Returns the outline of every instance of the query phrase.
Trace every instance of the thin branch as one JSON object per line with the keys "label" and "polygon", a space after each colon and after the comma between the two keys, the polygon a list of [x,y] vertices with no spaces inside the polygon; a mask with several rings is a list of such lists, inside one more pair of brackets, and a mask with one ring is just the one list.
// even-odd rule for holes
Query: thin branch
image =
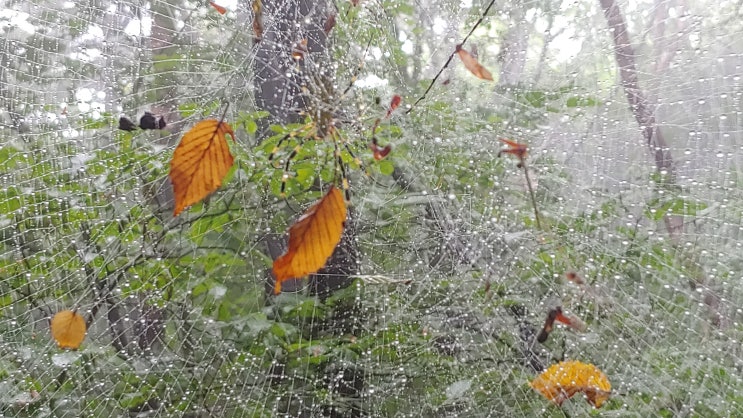
{"label": "thin branch", "polygon": [[[434,77],[425,91],[413,104],[405,113],[406,115],[411,113],[418,103],[425,99],[427,95],[443,72],[447,68],[451,62],[454,56],[457,53],[456,48],[450,55],[445,63]],[[483,21],[487,15],[490,9],[494,4],[496,0],[491,0],[491,1],[475,24],[464,38],[461,43],[458,44],[459,46],[463,46],[476,29]]]}
{"label": "thin branch", "polygon": [[535,195],[525,161],[522,160],[521,164],[520,164],[523,169],[531,199],[532,204],[535,216],[536,224],[538,229],[540,230],[542,229]]}

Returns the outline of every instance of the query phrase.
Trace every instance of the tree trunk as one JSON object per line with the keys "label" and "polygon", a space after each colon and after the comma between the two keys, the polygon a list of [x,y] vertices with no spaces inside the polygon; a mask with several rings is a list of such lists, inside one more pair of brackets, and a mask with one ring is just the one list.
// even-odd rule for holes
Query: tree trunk
{"label": "tree trunk", "polygon": [[[258,107],[269,112],[270,117],[262,121],[257,137],[259,143],[269,135],[268,127],[272,124],[286,124],[300,122],[303,118],[301,112],[308,109],[308,104],[330,98],[309,96],[314,92],[303,88],[316,85],[319,80],[334,80],[335,76],[327,46],[327,36],[323,27],[331,12],[326,1],[294,0],[263,1],[263,8],[255,18],[260,20],[263,31],[259,39],[254,64],[255,81],[254,86],[256,100]],[[356,272],[357,245],[350,226],[324,268],[310,278],[310,292],[323,298],[328,296],[335,290],[348,286],[352,281],[348,276]],[[264,241],[272,258],[283,251],[282,241],[268,236]],[[302,280],[282,282],[282,291],[297,291],[305,285]],[[291,54],[306,39],[306,51],[301,59],[296,59]],[[353,225],[352,211],[346,225]],[[273,287],[273,277],[266,289]],[[321,107],[332,107],[333,103]]]}
{"label": "tree trunk", "polygon": [[[647,98],[647,96],[640,87],[635,62],[635,54],[630,41],[625,21],[615,0],[599,0],[613,35],[615,57],[620,71],[620,80],[635,118],[642,129],[643,135],[655,159],[656,171],[663,176],[665,185],[676,187],[673,160],[667,144],[656,122],[655,113]],[[698,257],[691,255],[685,262],[688,270],[692,271],[693,279],[689,282],[692,288],[702,287],[703,302],[707,307],[714,324],[718,326],[723,326],[729,321],[722,312],[722,300],[719,294],[713,290],[714,284],[697,261]],[[679,245],[683,231],[683,217],[676,215],[665,214],[664,222],[672,242]]]}

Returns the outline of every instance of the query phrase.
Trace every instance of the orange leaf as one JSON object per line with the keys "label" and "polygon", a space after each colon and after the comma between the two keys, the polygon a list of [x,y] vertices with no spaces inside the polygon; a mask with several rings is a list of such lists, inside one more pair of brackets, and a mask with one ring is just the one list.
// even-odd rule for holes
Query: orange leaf
{"label": "orange leaf", "polygon": [[499,151],[498,156],[504,153],[513,155],[517,157],[522,164],[526,157],[528,148],[525,144],[518,143],[509,139],[499,138],[499,141],[509,146],[510,147]]}
{"label": "orange leaf", "polygon": [[589,403],[598,409],[609,398],[611,391],[611,385],[604,373],[592,364],[588,364],[577,361],[567,361],[553,365],[539,376],[530,382],[530,386],[551,401],[559,405],[577,393],[581,392],[585,394]]}
{"label": "orange leaf", "polygon": [[343,194],[336,188],[331,186],[327,193],[323,198],[308,209],[289,229],[288,251],[273,262],[273,272],[275,279],[274,293],[278,295],[281,291],[281,282],[293,278],[300,278],[316,272],[324,266],[327,260],[332,254],[341,237],[344,228],[346,216],[346,208]]}
{"label": "orange leaf", "polygon": [[215,3],[210,1],[209,3],[215,10],[221,14],[225,14],[227,11],[227,9],[226,8]]}
{"label": "orange leaf", "polygon": [[473,74],[477,77],[481,79],[493,81],[493,78],[490,72],[481,65],[474,56],[473,56],[467,51],[462,48],[461,45],[456,45],[456,52],[467,69]]}
{"label": "orange leaf", "polygon": [[84,339],[86,332],[86,326],[84,318],[75,312],[68,310],[58,312],[52,319],[50,327],[53,339],[55,340],[60,348],[77,349]]}
{"label": "orange leaf", "polygon": [[174,216],[178,215],[183,209],[200,201],[221,186],[222,181],[233,165],[234,160],[229,150],[225,134],[229,134],[234,139],[234,132],[228,123],[209,118],[198,123],[189,131],[185,134],[174,152],[171,162],[170,178],[174,188],[175,200]]}
{"label": "orange leaf", "polygon": [[400,105],[401,101],[401,96],[397,95],[394,95],[392,99],[389,107],[386,114],[385,118],[389,118],[394,110]]}

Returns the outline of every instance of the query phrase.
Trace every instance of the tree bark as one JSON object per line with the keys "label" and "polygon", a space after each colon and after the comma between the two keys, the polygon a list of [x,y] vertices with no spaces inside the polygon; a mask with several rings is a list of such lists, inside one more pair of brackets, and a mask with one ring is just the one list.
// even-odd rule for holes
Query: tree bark
{"label": "tree bark", "polygon": [[[324,30],[324,25],[331,11],[326,1],[297,0],[264,1],[260,16],[263,33],[258,42],[254,64],[254,91],[258,107],[269,112],[270,117],[261,121],[257,137],[258,143],[268,137],[270,125],[296,123],[304,119],[300,112],[308,110],[308,105],[334,98],[326,97],[313,97],[312,87],[325,80],[334,80],[335,76],[330,55],[327,50],[327,36]],[[349,276],[357,272],[357,245],[353,228],[349,227],[324,268],[310,278],[310,291],[324,299],[335,290],[348,286],[352,281]],[[264,240],[268,252],[275,260],[275,255],[283,252],[283,240],[267,236]],[[282,283],[282,290],[288,292],[300,290],[305,285],[301,279]],[[291,53],[306,39],[306,47],[302,59],[295,59]],[[319,103],[321,108],[333,108],[333,103]],[[353,214],[349,211],[348,227],[354,223]],[[265,288],[273,288],[273,276]]]}

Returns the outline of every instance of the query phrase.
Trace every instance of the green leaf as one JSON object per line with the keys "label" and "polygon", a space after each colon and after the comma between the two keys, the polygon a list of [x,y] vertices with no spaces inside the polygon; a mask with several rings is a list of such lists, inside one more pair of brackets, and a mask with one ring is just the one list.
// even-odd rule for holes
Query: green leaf
{"label": "green leaf", "polygon": [[393,174],[395,168],[393,163],[392,162],[387,160],[384,160],[379,162],[378,166],[381,173],[385,175],[392,175],[392,172]]}
{"label": "green leaf", "polygon": [[178,106],[178,110],[183,118],[187,118],[191,116],[196,113],[196,112],[199,107],[196,103],[185,103]]}
{"label": "green leaf", "polygon": [[655,221],[661,220],[663,218],[667,215],[686,216],[695,216],[698,212],[707,208],[707,204],[700,202],[690,202],[684,199],[678,198],[677,199],[669,200],[658,206],[658,201],[651,202],[648,209],[645,212],[647,217]]}
{"label": "green leaf", "polygon": [[258,127],[257,123],[253,120],[250,119],[245,121],[245,128],[248,133],[252,134],[256,133]]}
{"label": "green leaf", "polygon": [[567,107],[586,107],[597,106],[601,103],[599,101],[593,98],[589,97],[569,97],[566,103]]}

